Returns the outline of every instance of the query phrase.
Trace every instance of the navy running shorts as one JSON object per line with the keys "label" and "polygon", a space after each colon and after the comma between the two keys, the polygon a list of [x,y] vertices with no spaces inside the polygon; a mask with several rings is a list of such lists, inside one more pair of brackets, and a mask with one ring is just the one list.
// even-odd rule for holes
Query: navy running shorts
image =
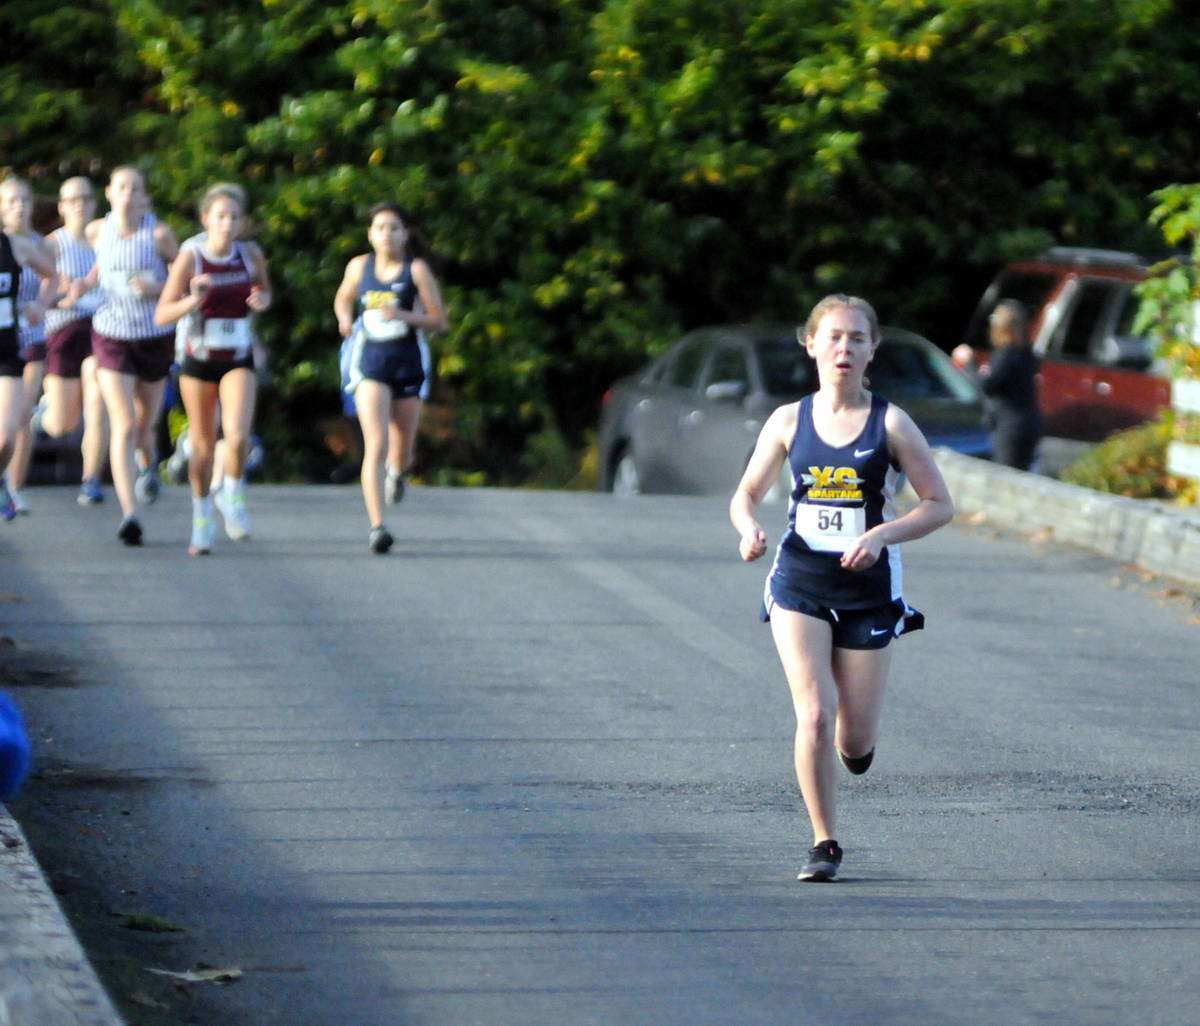
{"label": "navy running shorts", "polygon": [[363,379],[379,382],[390,387],[394,400],[419,396],[425,377],[420,350],[414,339],[407,339],[393,342],[366,342],[362,347],[359,368]]}
{"label": "navy running shorts", "polygon": [[254,370],[254,358],[252,352],[240,358],[233,356],[234,351],[230,350],[231,358],[227,360],[211,358],[202,360],[189,355],[184,357],[178,373],[182,376],[188,376],[212,384],[218,384],[225,375],[231,371],[241,369]]}
{"label": "navy running shorts", "polygon": [[775,606],[825,621],[832,626],[834,648],[872,650],[885,648],[894,638],[924,627],[924,616],[900,599],[876,606],[860,609],[835,609],[821,605],[793,591],[779,598],[771,592],[768,587],[759,616],[763,622],[769,621],[771,611]]}
{"label": "navy running shorts", "polygon": [[24,360],[21,359],[18,347],[15,340],[8,344],[0,345],[0,376],[22,378],[24,373]]}

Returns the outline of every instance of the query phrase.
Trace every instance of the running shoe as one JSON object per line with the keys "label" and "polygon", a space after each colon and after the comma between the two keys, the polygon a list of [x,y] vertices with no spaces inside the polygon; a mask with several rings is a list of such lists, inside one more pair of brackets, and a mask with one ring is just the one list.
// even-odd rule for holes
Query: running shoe
{"label": "running shoe", "polygon": [[403,500],[406,489],[406,474],[397,474],[389,468],[385,478],[385,504],[394,506]]}
{"label": "running shoe", "polygon": [[385,554],[390,550],[395,540],[386,527],[381,526],[373,529],[370,533],[369,542],[370,551],[377,554]]}
{"label": "running shoe", "polygon": [[188,550],[189,555],[196,556],[209,554],[213,546],[216,525],[213,519],[209,517],[198,516],[193,518],[192,530]]}
{"label": "running shoe", "polygon": [[250,520],[244,496],[238,495],[229,500],[222,489],[214,495],[214,504],[223,517],[226,534],[231,540],[240,541],[249,537],[251,532]]}
{"label": "running shoe", "polygon": [[0,482],[0,516],[4,521],[9,522],[13,521],[17,515],[17,511],[10,492],[4,484]]}
{"label": "running shoe", "polygon": [[17,514],[22,515],[28,515],[30,512],[30,508],[26,499],[20,490],[10,489],[9,492],[12,504]]}
{"label": "running shoe", "polygon": [[838,755],[841,762],[849,772],[855,775],[861,775],[866,773],[872,762],[875,754],[875,749],[873,748],[862,756],[856,757],[851,757],[846,755],[838,748]]}
{"label": "running shoe", "polygon": [[102,503],[104,499],[104,491],[97,478],[84,478],[81,483],[77,501],[79,505],[84,506],[94,505]]}
{"label": "running shoe", "polygon": [[143,532],[140,524],[136,517],[128,516],[122,521],[117,534],[118,538],[127,546],[138,546],[142,545]]}
{"label": "running shoe", "polygon": [[145,468],[138,473],[135,483],[135,496],[138,502],[144,505],[153,504],[159,496],[161,481],[155,468]]}
{"label": "running shoe", "polygon": [[807,861],[798,876],[798,880],[808,882],[833,882],[844,855],[835,840],[825,840],[809,850]]}

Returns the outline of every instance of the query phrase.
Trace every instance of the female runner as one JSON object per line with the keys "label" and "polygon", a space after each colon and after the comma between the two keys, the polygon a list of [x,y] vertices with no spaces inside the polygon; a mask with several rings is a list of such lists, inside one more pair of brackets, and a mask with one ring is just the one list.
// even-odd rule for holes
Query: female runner
{"label": "female runner", "polygon": [[85,506],[103,502],[104,494],[101,481],[107,445],[107,420],[96,377],[95,359],[91,354],[92,314],[100,295],[96,290],[80,294],[96,259],[85,233],[95,213],[95,200],[90,179],[79,176],[66,179],[59,191],[58,212],[64,224],[46,237],[45,247],[57,266],[60,294],[56,304],[45,312],[46,344],[45,407],[40,416],[40,426],[49,436],[60,437],[70,434],[83,418],[82,456],[83,472],[78,502]]}
{"label": "female runner", "polygon": [[[27,515],[29,507],[23,491],[32,456],[33,436],[30,427],[30,419],[41,393],[46,356],[45,314],[54,301],[56,282],[44,280],[32,266],[26,266],[21,273],[17,298],[19,322],[18,339],[21,358],[24,362],[22,406],[19,415],[18,433],[15,448],[8,465],[6,484],[16,512]],[[44,237],[32,228],[34,200],[31,186],[21,178],[8,177],[0,185],[0,221],[10,238],[23,238],[40,252],[44,252]]]}
{"label": "female runner", "polygon": [[[233,541],[248,538],[251,530],[245,495],[245,469],[256,397],[253,315],[266,310],[272,301],[267,263],[258,244],[240,239],[245,223],[246,198],[241,186],[222,182],[207,189],[200,203],[200,220],[206,232],[186,240],[172,267],[156,308],[156,324],[168,325],[181,320],[180,337],[184,348],[180,377],[180,391],[187,415],[191,457],[187,466],[193,501],[192,531],[188,551],[192,556],[210,553],[215,532],[214,500],[223,517],[227,534]],[[218,497],[210,495],[217,435],[218,407],[223,439],[223,476]]]}
{"label": "female runner", "polygon": [[[757,560],[767,551],[767,538],[754,513],[787,460],[793,479],[787,526],[766,584],[762,617],[768,619],[792,695],[797,724],[794,746],[795,771],[813,829],[813,845],[798,878],[804,881],[833,881],[842,859],[834,801],[836,757],[853,773],[865,773],[874,754],[894,637],[923,625],[923,618],[904,603],[898,543],[922,537],[948,522],[953,514],[952,501],[925,439],[907,413],[867,389],[865,375],[880,341],[874,308],[860,298],[833,295],[816,304],[805,326],[804,345],[818,367],[818,392],[774,411],[764,426],[754,452],[730,504],[730,518],[740,537],[740,554],[745,561]],[[904,516],[896,516],[891,500],[900,473],[905,474],[919,501]]]}
{"label": "female runner", "polygon": [[360,480],[370,524],[369,549],[379,555],[388,552],[394,540],[384,523],[385,473],[391,429],[399,440],[394,448],[402,463],[392,469],[401,476],[412,462],[422,401],[419,395],[425,378],[417,336],[419,331],[443,331],[449,326],[438,284],[429,264],[426,249],[409,213],[394,203],[380,203],[368,213],[368,239],[373,251],[351,259],[335,296],[334,310],[343,339],[359,331],[362,344],[355,347],[352,372],[355,405],[365,441]]}
{"label": "female runner", "polygon": [[159,483],[154,437],[174,352],[174,338],[154,322],[154,310],[167,276],[167,265],[175,259],[179,247],[174,233],[151,212],[151,203],[141,171],[131,166],[120,166],[112,172],[106,194],[110,207],[109,215],[88,225],[87,234],[98,259],[89,278],[98,279],[103,295],[93,318],[92,342],[98,368],[98,380],[110,422],[110,469],[123,517],[117,533],[119,539],[129,546],[142,545],[143,531],[137,515],[139,503],[151,503],[158,497]]}
{"label": "female runner", "polygon": [[[55,268],[42,249],[22,234],[0,230],[0,475],[7,471],[13,456],[19,429],[29,418],[24,413],[24,362],[20,355],[18,302],[17,298],[23,271],[29,266],[39,275],[48,290],[55,286]],[[18,513],[6,486],[0,481],[0,517],[11,522]]]}

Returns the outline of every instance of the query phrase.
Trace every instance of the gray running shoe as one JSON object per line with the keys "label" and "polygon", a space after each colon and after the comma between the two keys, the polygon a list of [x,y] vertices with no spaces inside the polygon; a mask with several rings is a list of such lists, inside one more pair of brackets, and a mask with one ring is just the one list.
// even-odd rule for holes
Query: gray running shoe
{"label": "gray running shoe", "polygon": [[157,500],[160,490],[160,479],[156,470],[152,468],[147,468],[139,471],[135,484],[135,496],[138,502],[144,505],[152,504]]}
{"label": "gray running shoe", "polygon": [[855,775],[861,775],[866,773],[872,763],[875,753],[875,749],[873,748],[862,756],[852,757],[846,755],[838,748],[838,755],[841,762],[849,772]]}
{"label": "gray running shoe", "polygon": [[798,876],[798,880],[808,882],[834,882],[844,854],[835,840],[824,840],[809,850],[807,861]]}
{"label": "gray running shoe", "polygon": [[117,534],[118,538],[127,546],[141,546],[143,542],[143,532],[140,524],[136,517],[129,516],[122,521]]}
{"label": "gray running shoe", "polygon": [[403,500],[406,489],[406,475],[402,474],[397,475],[389,468],[385,477],[385,502],[388,506],[397,504]]}
{"label": "gray running shoe", "polygon": [[385,554],[390,550],[395,540],[386,527],[381,526],[371,530],[369,538],[369,547],[371,552],[378,554]]}

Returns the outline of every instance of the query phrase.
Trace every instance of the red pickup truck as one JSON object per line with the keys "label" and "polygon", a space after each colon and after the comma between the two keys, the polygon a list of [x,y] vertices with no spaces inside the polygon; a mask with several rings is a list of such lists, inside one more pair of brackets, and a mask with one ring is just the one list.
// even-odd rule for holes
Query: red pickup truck
{"label": "red pickup truck", "polygon": [[973,315],[963,340],[986,362],[988,343],[988,315],[1000,299],[1017,299],[1030,310],[1033,347],[1040,356],[1039,397],[1046,435],[1095,442],[1111,433],[1152,419],[1170,403],[1170,380],[1157,370],[1151,340],[1133,334],[1131,327],[1139,302],[1132,288],[1147,277],[1147,263],[1132,253],[1056,246],[1034,258],[1006,266],[989,285]]}

